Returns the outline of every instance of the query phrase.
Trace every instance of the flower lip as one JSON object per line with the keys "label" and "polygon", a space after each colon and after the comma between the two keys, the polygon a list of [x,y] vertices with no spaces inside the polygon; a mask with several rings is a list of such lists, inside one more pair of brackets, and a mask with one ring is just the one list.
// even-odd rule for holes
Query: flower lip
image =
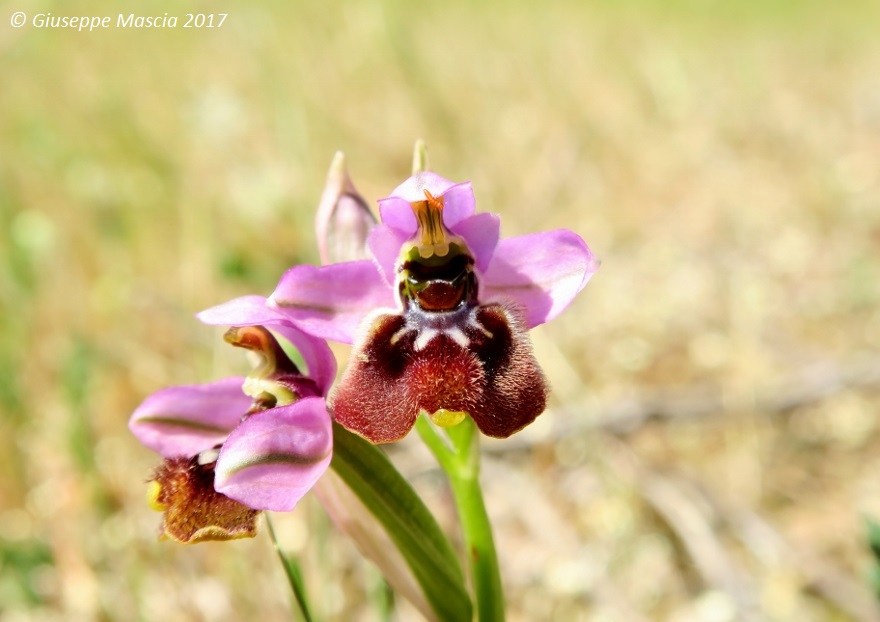
{"label": "flower lip", "polygon": [[[504,439],[532,422],[545,408],[548,389],[546,381],[534,357],[525,329],[516,311],[497,304],[463,307],[459,312],[442,314],[390,313],[374,318],[332,398],[332,405],[337,423],[375,443],[395,442],[408,434],[420,412],[426,411],[442,424],[454,424],[464,412],[471,416],[483,434]],[[379,412],[381,417],[370,415]]]}
{"label": "flower lip", "polygon": [[191,458],[166,458],[156,470],[148,488],[148,503],[152,509],[164,512],[159,539],[170,539],[187,544],[208,541],[222,541],[255,536],[259,512],[216,491],[214,487],[214,463],[203,463],[198,455]]}

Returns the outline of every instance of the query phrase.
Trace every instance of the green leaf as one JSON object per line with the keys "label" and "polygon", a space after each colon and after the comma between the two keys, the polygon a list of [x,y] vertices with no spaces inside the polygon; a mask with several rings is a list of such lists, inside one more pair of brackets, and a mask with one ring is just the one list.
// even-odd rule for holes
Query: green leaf
{"label": "green leaf", "polygon": [[472,604],[465,587],[463,573],[452,547],[431,513],[409,484],[400,474],[382,451],[362,438],[334,423],[334,455],[330,465],[380,522],[400,551],[415,576],[431,606],[440,620],[472,620]]}

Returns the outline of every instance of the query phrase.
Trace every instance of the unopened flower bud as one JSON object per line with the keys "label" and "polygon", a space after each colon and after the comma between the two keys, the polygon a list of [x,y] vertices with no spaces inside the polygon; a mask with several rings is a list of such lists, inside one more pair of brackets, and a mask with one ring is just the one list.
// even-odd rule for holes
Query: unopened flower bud
{"label": "unopened flower bud", "polygon": [[345,158],[343,152],[337,152],[330,167],[316,218],[316,232],[320,257],[323,264],[364,259],[369,256],[366,244],[368,234],[377,223],[365,200],[354,186],[345,166]]}

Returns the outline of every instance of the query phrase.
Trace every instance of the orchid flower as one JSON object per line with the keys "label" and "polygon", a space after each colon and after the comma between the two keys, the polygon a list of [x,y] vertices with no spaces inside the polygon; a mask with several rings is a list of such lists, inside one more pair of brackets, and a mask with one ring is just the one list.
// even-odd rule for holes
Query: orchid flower
{"label": "orchid flower", "polygon": [[599,264],[579,235],[564,229],[500,240],[500,217],[489,213],[475,213],[475,200],[470,182],[454,183],[434,173],[419,171],[379,202],[382,223],[371,229],[367,241],[372,258],[321,266],[295,266],[285,273],[265,307],[265,313],[277,313],[313,336],[355,345],[350,363],[330,402],[335,420],[374,443],[394,442],[409,433],[420,413],[427,413],[438,426],[455,425],[469,415],[484,434],[504,439],[530,423],[545,409],[548,387],[533,354],[527,330],[557,317],[583,288]]}
{"label": "orchid flower", "polygon": [[[335,377],[335,361],[326,342],[303,333],[288,322],[264,313],[263,298],[244,298],[222,314],[204,315],[203,321],[234,326],[225,334],[228,342],[261,355],[263,363],[247,377],[233,377],[211,383],[166,388],[151,395],[134,411],[129,424],[132,432],[145,445],[165,458],[149,485],[148,500],[152,507],[164,512],[161,536],[185,543],[251,537],[256,534],[256,520],[260,510],[290,511],[315,483],[330,464],[332,449],[332,422],[323,399]],[[305,360],[309,375],[303,375],[267,328],[296,346]]]}

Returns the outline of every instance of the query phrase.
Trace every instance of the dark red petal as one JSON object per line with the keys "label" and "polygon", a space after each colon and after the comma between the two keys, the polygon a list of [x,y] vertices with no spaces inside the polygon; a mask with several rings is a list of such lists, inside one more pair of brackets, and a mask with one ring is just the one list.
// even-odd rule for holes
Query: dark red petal
{"label": "dark red petal", "polygon": [[482,433],[497,438],[506,438],[532,422],[544,411],[549,390],[546,380],[532,352],[531,343],[523,324],[517,315],[500,305],[495,304],[482,307],[477,311],[477,321],[492,335],[472,340],[471,349],[482,363],[486,378],[484,390],[476,407],[469,412]]}
{"label": "dark red petal", "polygon": [[256,522],[259,512],[214,491],[214,462],[202,465],[198,463],[198,457],[166,459],[157,469],[151,486],[158,486],[150,501],[156,508],[164,510],[163,521],[159,536],[185,543],[194,543],[203,541],[236,539],[256,536]]}
{"label": "dark red petal", "polygon": [[451,339],[443,333],[430,340],[423,350],[416,353],[407,369],[407,391],[410,401],[416,403],[419,411],[423,410],[431,415],[441,409],[459,412],[472,413],[478,408],[486,379],[481,363],[474,354]]}
{"label": "dark red petal", "polygon": [[409,432],[421,410],[432,414],[441,409],[470,413],[483,434],[504,439],[532,422],[545,408],[548,389],[545,379],[532,353],[528,337],[517,315],[500,305],[489,305],[478,310],[476,316],[479,326],[468,323],[453,329],[466,337],[466,348],[446,333],[433,328],[421,329],[437,333],[420,349],[416,350],[417,330],[404,330],[406,319],[400,315],[383,315],[374,322],[364,343],[356,347],[352,360],[333,398],[332,406],[336,420],[345,427],[375,443],[393,442],[400,439]]}
{"label": "dark red petal", "polygon": [[342,380],[333,395],[331,406],[335,419],[346,428],[374,443],[393,442],[405,436],[414,424],[418,412],[415,404],[409,403],[404,380],[404,372],[408,361],[400,349],[391,343],[393,336],[403,327],[405,320],[401,315],[383,315],[376,319],[370,328],[366,342],[356,348]]}
{"label": "dark red petal", "polygon": [[365,343],[354,351],[351,362],[333,398],[332,406],[336,420],[345,427],[374,443],[399,441],[410,431],[421,410],[432,413],[440,409],[470,412],[478,405],[484,382],[484,373],[476,356],[443,334],[438,334],[421,350],[415,350],[417,331],[400,332],[406,322],[402,315],[385,315],[376,320]]}

